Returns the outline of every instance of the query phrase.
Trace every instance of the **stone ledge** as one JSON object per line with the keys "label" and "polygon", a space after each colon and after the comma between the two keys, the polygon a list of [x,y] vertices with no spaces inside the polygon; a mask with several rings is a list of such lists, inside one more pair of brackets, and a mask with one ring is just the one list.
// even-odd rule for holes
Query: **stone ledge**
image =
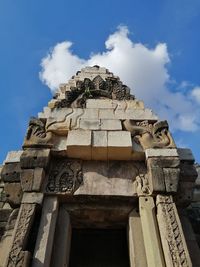
{"label": "stone ledge", "polygon": [[177,151],[181,161],[190,161],[194,163],[195,159],[193,155],[191,150],[187,148],[177,148]]}
{"label": "stone ledge", "polygon": [[145,152],[146,159],[153,157],[176,157],[180,156],[178,154],[177,149],[172,148],[170,149],[165,148],[161,149],[157,148],[153,149],[154,148],[148,148],[150,149],[146,149]]}

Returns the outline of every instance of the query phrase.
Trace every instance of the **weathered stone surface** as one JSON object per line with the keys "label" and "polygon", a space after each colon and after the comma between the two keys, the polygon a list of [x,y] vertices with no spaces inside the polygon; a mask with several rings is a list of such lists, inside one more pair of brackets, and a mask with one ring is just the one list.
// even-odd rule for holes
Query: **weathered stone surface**
{"label": "weathered stone surface", "polygon": [[45,172],[43,168],[35,168],[34,171],[34,177],[32,187],[32,191],[40,191],[41,189],[41,187],[45,177]]}
{"label": "weathered stone surface", "polygon": [[37,204],[41,205],[43,201],[43,197],[44,197],[43,193],[30,192],[26,192],[23,194],[22,203]]}
{"label": "weathered stone surface", "polygon": [[124,131],[108,131],[108,159],[113,160],[125,160],[131,159],[132,149],[132,145],[131,136],[130,132]]}
{"label": "weathered stone surface", "polygon": [[16,207],[17,206],[21,203],[22,193],[22,189],[20,183],[5,183],[5,187],[4,188],[6,196],[6,200],[12,207]]}
{"label": "weathered stone surface", "polygon": [[92,134],[92,160],[107,160],[108,156],[108,147],[107,149],[108,144],[107,135],[107,131],[93,131]]}
{"label": "weathered stone surface", "polygon": [[75,192],[74,195],[104,195],[113,196],[136,196],[136,192],[134,186],[134,182],[138,176],[146,173],[146,169],[144,164],[138,162],[126,161],[109,161],[109,165],[107,161],[92,161],[94,162],[87,161],[83,161],[83,182]]}
{"label": "weathered stone surface", "polygon": [[[51,261],[51,265],[52,267],[63,266],[68,266],[70,250],[71,234],[72,231],[70,222],[70,218],[69,214],[64,206],[60,206],[58,216],[56,227],[55,236],[52,253]],[[60,243],[61,244],[63,245],[61,247]]]}
{"label": "weathered stone surface", "polygon": [[99,130],[100,128],[100,120],[94,119],[80,119],[79,124],[80,122],[79,127],[80,129],[89,130]]}
{"label": "weathered stone surface", "polygon": [[135,209],[130,213],[129,218],[128,233],[129,247],[130,267],[147,267],[146,253],[145,251],[143,235],[142,231],[141,220],[139,214],[139,212]]}
{"label": "weathered stone surface", "polygon": [[192,182],[180,182],[179,184],[178,191],[176,197],[176,201],[177,205],[184,206],[188,206],[191,202],[193,197],[194,183]]}
{"label": "weathered stone surface", "polygon": [[165,267],[165,264],[163,254],[158,227],[155,212],[155,206],[154,201],[152,197],[139,197],[139,206],[141,221],[142,229],[144,240],[145,248],[147,259],[147,265],[153,267]]}
{"label": "weathered stone surface", "polygon": [[188,161],[184,162],[181,162],[180,169],[180,181],[182,181],[195,182],[195,181],[198,176],[197,170],[196,169],[194,165],[189,163],[188,162]]}
{"label": "weathered stone surface", "polygon": [[82,161],[78,160],[66,159],[66,158],[62,160],[58,158],[53,162],[49,171],[47,175],[48,178],[45,185],[45,191],[48,193],[52,193],[73,194],[75,190],[79,187],[83,180],[82,169]]}
{"label": "weathered stone surface", "polygon": [[189,266],[187,267],[193,266],[191,262],[183,232],[179,217],[177,211],[176,207],[171,196],[158,195],[156,200],[157,204],[157,216],[161,239],[164,252],[166,265],[167,267],[176,266]]}
{"label": "weathered stone surface", "polygon": [[44,267],[50,266],[51,256],[52,249],[53,245],[54,236],[56,223],[58,211],[58,201],[56,197],[46,197],[44,201],[41,220],[40,223],[39,230],[36,242],[35,249],[32,262],[32,267],[39,267],[46,266]]}
{"label": "weathered stone surface", "polygon": [[20,163],[9,163],[4,165],[2,171],[1,176],[4,182],[20,182],[20,178],[21,170]]}
{"label": "weathered stone surface", "polygon": [[163,168],[164,178],[165,182],[166,192],[177,192],[179,179],[180,170],[177,168]]}
{"label": "weathered stone surface", "polygon": [[26,169],[27,168],[33,168],[37,167],[46,168],[48,165],[50,157],[50,149],[40,149],[36,150],[30,149],[24,151],[21,156],[21,167]]}
{"label": "weathered stone surface", "polygon": [[33,182],[34,178],[34,169],[23,169],[21,175],[21,184],[22,190],[26,192],[31,191],[32,191]]}
{"label": "weathered stone surface", "polygon": [[23,151],[21,150],[17,151],[12,151],[8,152],[8,153],[4,162],[5,164],[10,163],[15,163],[20,162],[21,153],[22,155]]}
{"label": "weathered stone surface", "polygon": [[100,123],[100,129],[103,130],[113,130],[117,131],[118,130],[122,130],[122,125],[120,120],[114,119],[116,120],[102,119]]}
{"label": "weathered stone surface", "polygon": [[179,148],[177,149],[178,153],[179,156],[181,161],[189,161],[193,163],[194,163],[195,160],[191,150],[186,148]]}
{"label": "weathered stone surface", "polygon": [[166,149],[161,148],[163,149],[156,148],[154,149],[152,148],[150,148],[145,150],[146,159],[153,157],[176,157],[177,159],[178,155],[177,149],[173,148],[168,149],[164,148]]}
{"label": "weathered stone surface", "polygon": [[178,157],[150,157],[149,159],[148,157],[148,162],[149,166],[161,167],[161,168],[165,167],[166,168],[176,168],[180,167],[180,161]]}
{"label": "weathered stone surface", "polygon": [[9,255],[8,261],[6,265],[8,267],[15,267],[28,266],[28,265],[24,263],[28,261],[27,257],[28,255],[23,250],[27,243],[27,238],[31,228],[35,213],[36,208],[36,204],[22,204],[20,208],[14,232],[14,236],[11,248]]}
{"label": "weathered stone surface", "polygon": [[150,191],[153,192],[165,192],[166,188],[165,187],[165,177],[163,171],[163,169],[159,167],[153,166],[148,166],[148,176]]}
{"label": "weathered stone surface", "polygon": [[12,211],[12,209],[0,209],[0,222],[7,222],[8,219]]}
{"label": "weathered stone surface", "polygon": [[73,130],[69,132],[67,142],[67,153],[68,157],[84,159],[91,159],[91,146],[92,138],[91,131],[85,130]]}
{"label": "weathered stone surface", "polygon": [[67,135],[69,130],[70,130],[71,120],[70,118],[66,118],[63,120],[59,120],[51,117],[47,119],[46,128],[46,133],[51,132],[57,135],[61,135],[62,137],[62,135],[66,136]]}

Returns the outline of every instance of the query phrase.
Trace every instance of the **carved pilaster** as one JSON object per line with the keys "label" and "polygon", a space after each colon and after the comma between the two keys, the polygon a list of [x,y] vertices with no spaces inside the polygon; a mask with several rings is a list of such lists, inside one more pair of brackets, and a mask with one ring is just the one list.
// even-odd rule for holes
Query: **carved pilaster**
{"label": "carved pilaster", "polygon": [[36,204],[21,204],[20,210],[19,212],[17,221],[15,227],[11,249],[9,255],[8,261],[6,266],[9,267],[16,267],[29,266],[28,263],[30,255],[29,251],[24,251],[24,250],[26,246],[28,236],[34,217],[36,208]]}
{"label": "carved pilaster", "polygon": [[192,265],[190,257],[188,251],[182,228],[175,204],[171,196],[157,195],[157,216],[158,222],[161,238],[166,264],[167,267],[191,267]]}

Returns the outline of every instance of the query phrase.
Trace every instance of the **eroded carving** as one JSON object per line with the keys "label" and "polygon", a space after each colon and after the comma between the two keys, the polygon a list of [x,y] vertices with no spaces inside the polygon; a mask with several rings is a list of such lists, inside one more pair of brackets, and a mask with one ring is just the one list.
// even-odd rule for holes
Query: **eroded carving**
{"label": "eroded carving", "polygon": [[38,146],[38,147],[42,145],[43,146],[52,146],[50,143],[50,142],[52,138],[52,132],[47,132],[46,129],[46,119],[40,119],[33,117],[30,120],[27,132],[24,143],[24,147]]}
{"label": "eroded carving", "polygon": [[135,97],[134,96],[130,94],[130,89],[125,85],[123,85],[121,81],[117,78],[112,77],[106,78],[104,81],[103,78],[99,75],[92,80],[88,79],[90,78],[85,78],[84,81],[77,81],[76,83],[76,87],[72,87],[71,86],[70,91],[66,91],[65,95],[65,99],[61,100],[62,101],[57,102],[55,106],[58,108],[69,107],[78,107],[85,108],[86,102],[87,99],[92,98],[106,98],[120,100],[126,100],[135,99]]}
{"label": "eroded carving", "polygon": [[[186,267],[191,266],[191,263],[184,238],[183,231],[182,233],[181,225],[175,205],[171,196],[158,195],[157,200],[158,216],[158,220],[159,226],[161,230],[161,239],[164,247],[164,251],[166,254],[166,260],[168,264],[172,264],[169,266],[175,266],[173,267],[182,266]],[[169,253],[166,251],[169,250]]]}
{"label": "eroded carving", "polygon": [[144,121],[138,122],[130,120],[124,120],[123,124],[126,130],[130,131],[136,143],[140,144],[141,145],[143,149],[152,148],[172,148],[176,147],[172,137],[169,131],[169,127],[167,121],[162,121],[156,122],[153,124],[149,123],[148,121]]}
{"label": "eroded carving", "polygon": [[48,182],[46,186],[46,192],[53,193],[67,193],[71,194],[76,191],[76,189],[83,183],[82,165],[81,161],[75,160],[66,160],[62,161],[58,160],[56,161],[55,161],[49,173],[48,180]]}
{"label": "eroded carving", "polygon": [[23,250],[26,245],[27,237],[28,234],[32,223],[35,212],[36,205],[34,204],[22,204],[21,207],[19,214],[19,219],[17,223],[18,223],[13,242],[10,252],[7,267],[19,267],[23,266],[24,259],[25,254]]}
{"label": "eroded carving", "polygon": [[141,173],[136,177],[136,181],[134,183],[138,196],[146,195],[150,195],[151,193],[149,182],[147,174],[143,174]]}

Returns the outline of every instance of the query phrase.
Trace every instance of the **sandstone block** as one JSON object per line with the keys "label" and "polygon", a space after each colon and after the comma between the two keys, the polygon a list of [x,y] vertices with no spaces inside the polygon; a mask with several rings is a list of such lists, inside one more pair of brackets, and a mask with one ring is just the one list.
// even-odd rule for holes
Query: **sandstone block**
{"label": "sandstone block", "polygon": [[5,187],[4,188],[6,196],[6,197],[7,202],[12,206],[10,207],[15,207],[19,205],[21,202],[22,195],[22,191],[20,183],[5,183]]}
{"label": "sandstone block", "polygon": [[122,130],[122,126],[121,121],[116,119],[114,120],[105,119],[101,119],[101,124],[100,122],[101,127],[100,125],[101,130]]}
{"label": "sandstone block", "polygon": [[162,167],[171,168],[176,168],[180,167],[180,161],[178,157],[151,157],[146,161],[148,161],[148,165],[151,166],[159,167],[164,168]]}
{"label": "sandstone block", "polygon": [[182,181],[195,182],[195,181],[198,176],[197,170],[196,169],[194,165],[189,163],[188,162],[188,161],[184,162],[181,162],[180,171],[180,181]]}
{"label": "sandstone block", "polygon": [[153,192],[165,192],[166,188],[165,187],[165,178],[164,173],[162,168],[155,166],[148,166],[148,176],[150,191]]}
{"label": "sandstone block", "polygon": [[95,160],[107,160],[107,156],[108,150],[107,145],[108,147],[107,132],[108,131],[93,131],[92,136],[92,159]]}
{"label": "sandstone block", "polygon": [[79,123],[79,127],[80,129],[89,130],[100,130],[100,120],[96,119],[80,119]]}
{"label": "sandstone block", "polygon": [[130,213],[129,218],[129,222],[128,233],[129,239],[128,237],[129,243],[129,248],[130,266],[133,267],[147,267],[146,253],[145,251],[143,235],[142,231],[141,220],[139,214],[140,213],[135,210],[134,210]]}
{"label": "sandstone block", "polygon": [[34,178],[34,169],[23,169],[21,175],[21,182],[22,190],[25,192],[32,191],[33,182]]}
{"label": "sandstone block", "polygon": [[92,138],[91,131],[87,130],[73,130],[69,132],[67,140],[67,153],[68,157],[84,159],[91,159],[91,150]]}
{"label": "sandstone block", "polygon": [[180,170],[177,168],[163,168],[165,182],[166,192],[177,192],[179,179]]}
{"label": "sandstone block", "polygon": [[138,121],[139,120],[147,120],[154,121],[158,120],[158,118],[151,110],[147,109],[128,109],[124,110],[116,109],[115,113],[114,114],[116,119],[129,119]]}
{"label": "sandstone block", "polygon": [[116,101],[114,101],[110,99],[88,99],[86,103],[86,108],[90,109],[91,108],[98,108],[105,109],[109,108],[113,109],[117,107],[117,105]]}
{"label": "sandstone block", "polygon": [[121,160],[126,160],[131,158],[132,150],[132,145],[131,136],[130,132],[124,131],[108,131],[108,159]]}
{"label": "sandstone block", "polygon": [[48,165],[50,157],[50,149],[40,149],[36,150],[31,149],[23,151],[23,152],[21,156],[21,167],[25,169],[28,168],[33,168],[37,167],[46,168]]}
{"label": "sandstone block", "polygon": [[172,148],[170,149],[161,149],[157,148],[153,149],[154,148],[150,148],[145,150],[146,159],[153,157],[176,157],[177,159],[178,155],[177,149]]}
{"label": "sandstone block", "polygon": [[178,148],[177,150],[181,161],[191,161],[193,164],[195,160],[191,150],[186,148]]}
{"label": "sandstone block", "polygon": [[20,180],[21,170],[20,163],[7,163],[9,164],[5,164],[2,169],[1,176],[4,182],[19,182]]}
{"label": "sandstone block", "polygon": [[45,176],[45,172],[43,168],[35,168],[34,171],[34,175],[32,187],[32,191],[39,191],[41,190],[42,184],[44,180]]}
{"label": "sandstone block", "polygon": [[144,240],[145,248],[147,259],[147,266],[156,267],[165,267],[165,265],[163,253],[161,244],[160,239],[158,227],[155,212],[155,206],[154,202],[153,197],[139,197],[139,206],[141,221],[142,229]]}
{"label": "sandstone block", "polygon": [[21,153],[22,155],[23,151],[21,150],[17,151],[12,151],[8,152],[8,153],[4,162],[5,164],[10,163],[16,163],[20,162]]}
{"label": "sandstone block", "polygon": [[62,121],[56,120],[58,119],[52,118],[51,117],[47,119],[46,127],[47,131],[48,132],[52,132],[58,135],[59,135],[63,136],[62,135],[66,136],[70,128],[71,123],[71,119],[66,118],[66,119]]}
{"label": "sandstone block", "polygon": [[99,109],[99,119],[117,119],[115,118],[114,109]]}
{"label": "sandstone block", "polygon": [[43,197],[44,197],[43,193],[38,193],[34,192],[28,193],[30,192],[26,192],[23,194],[22,203],[35,204],[39,204],[41,205],[43,201]]}
{"label": "sandstone block", "polygon": [[39,230],[36,242],[35,249],[33,257],[32,264],[33,267],[50,266],[51,255],[53,244],[55,229],[58,211],[58,202],[56,197],[47,197],[49,198],[45,198],[43,206],[42,215],[40,223]]}
{"label": "sandstone block", "polygon": [[99,111],[96,107],[94,108],[88,109],[84,109],[84,112],[81,116],[81,118],[88,119],[98,119],[99,117]]}

